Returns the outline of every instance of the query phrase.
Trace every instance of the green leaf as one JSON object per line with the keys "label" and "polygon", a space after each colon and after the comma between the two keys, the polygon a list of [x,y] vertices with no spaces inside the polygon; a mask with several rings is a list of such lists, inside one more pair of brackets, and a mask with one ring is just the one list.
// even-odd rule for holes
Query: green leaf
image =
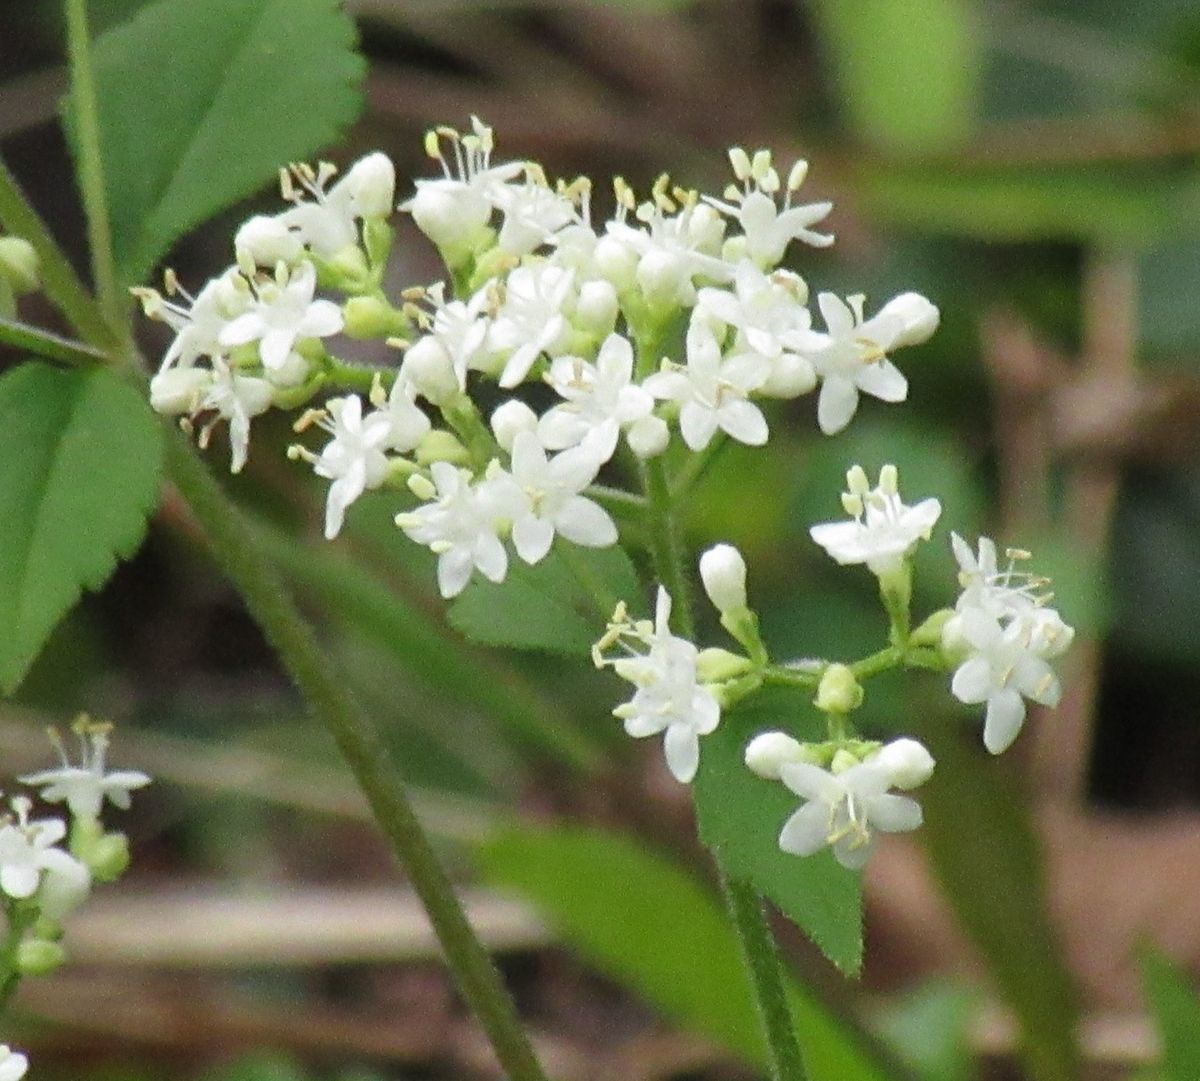
{"label": "green leaf", "polygon": [[730,877],[749,881],[802,929],[841,970],[856,974],[862,962],[862,910],[860,876],[841,867],[828,850],[803,859],[780,851],[776,840],[784,823],[801,802],[781,784],[760,779],[744,767],[743,754],[746,743],[759,732],[779,728],[805,739],[825,738],[815,725],[815,712],[801,693],[773,690],[757,694],[746,706],[727,713],[717,730],[702,740],[701,761],[694,789],[701,839],[716,852]]}
{"label": "green leaf", "polygon": [[929,151],[955,145],[969,135],[976,116],[982,65],[975,5],[969,0],[859,0],[820,0],[811,7],[831,57],[845,112],[860,135],[874,145],[901,151]]}
{"label": "green leaf", "polygon": [[1142,973],[1147,1004],[1154,1018],[1162,1039],[1163,1057],[1162,1063],[1163,1081],[1193,1081],[1200,1076],[1200,1000],[1175,967],[1159,953],[1149,950],[1142,959]]}
{"label": "green leaf", "polygon": [[532,566],[512,559],[504,582],[496,584],[476,577],[449,609],[449,622],[466,636],[485,644],[586,655],[600,635],[618,600],[625,600],[635,613],[642,608],[642,590],[632,563],[622,548],[587,549],[559,542],[545,559]]}
{"label": "green leaf", "polygon": [[364,63],[355,51],[355,25],[334,0],[162,0],[96,40],[94,52],[103,155],[117,269],[127,285],[142,281],[175,240],[191,228],[263,186],[283,163],[305,158],[334,140],[358,114]]}
{"label": "green leaf", "polygon": [[98,589],[111,574],[118,559],[130,556],[140,544],[149,511],[156,505],[161,464],[160,430],[140,392],[103,368],[63,370],[29,362],[0,377],[0,491],[5,495],[0,517],[0,688],[8,694],[18,685],[58,620],[77,600],[83,589]]}
{"label": "green leaf", "polygon": [[974,719],[970,733],[934,706],[913,711],[923,722],[919,733],[938,763],[932,779],[920,790],[925,822],[918,834],[925,844],[937,876],[961,924],[984,957],[995,984],[1022,1027],[1022,1054],[1031,1081],[1075,1081],[1079,1076],[1078,1050],[1073,1037],[1077,1016],[1074,987],[1062,958],[1060,944],[1048,918],[1039,847],[1025,808],[1025,799],[1001,763],[982,752]]}
{"label": "green leaf", "polygon": [[[624,837],[591,829],[562,826],[551,830],[524,829],[501,832],[484,843],[478,853],[487,880],[514,889],[533,901],[571,946],[607,975],[633,989],[667,1015],[758,1065],[766,1063],[759,1023],[739,949],[723,908],[688,873]],[[788,980],[789,999],[810,1081],[893,1081],[899,1075],[883,1058],[880,1050],[851,1023],[836,1014],[810,990]]]}

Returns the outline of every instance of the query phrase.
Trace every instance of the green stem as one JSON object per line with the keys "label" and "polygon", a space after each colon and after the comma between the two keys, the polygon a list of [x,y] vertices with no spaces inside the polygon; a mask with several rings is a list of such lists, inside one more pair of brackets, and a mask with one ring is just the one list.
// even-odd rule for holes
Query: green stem
{"label": "green stem", "polygon": [[904,650],[897,646],[888,646],[860,660],[853,663],[849,666],[855,677],[861,679],[870,677],[899,666],[904,661]]}
{"label": "green stem", "polygon": [[405,793],[405,786],[377,728],[364,713],[327,662],[277,569],[262,553],[257,538],[180,435],[172,428],[166,432],[169,475],[201,526],[214,553],[240,594],[314,715],[328,727],[425,908],[466,1001],[479,1018],[508,1077],[516,1081],[546,1081],[494,964],[473,932]]}
{"label": "green stem", "polygon": [[119,289],[108,209],[100,137],[99,116],[87,20],[87,0],[65,0],[67,48],[71,80],[71,99],[74,106],[75,136],[78,147],[77,169],[86,217],[94,281],[102,310],[114,324],[123,319],[126,305]]}
{"label": "green stem", "polygon": [[110,362],[109,354],[85,344],[68,339],[19,321],[0,317],[0,343],[14,348],[32,353],[40,357],[68,364],[89,364]]}
{"label": "green stem", "polygon": [[724,432],[717,432],[704,449],[697,454],[690,456],[684,468],[680,470],[672,487],[672,496],[677,504],[688,497],[730,442]]}
{"label": "green stem", "polygon": [[820,673],[803,671],[798,670],[779,665],[770,665],[764,668],[762,676],[765,685],[787,686],[805,689],[816,688],[820,682]]}
{"label": "green stem", "polygon": [[[732,880],[715,851],[713,857],[732,920],[736,929],[769,1052],[773,1081],[804,1081],[806,1076],[788,1005],[776,948],[763,908],[762,899],[749,883]],[[672,512],[671,493],[662,456],[641,463],[640,468],[649,509],[651,552],[658,577],[673,598],[672,616],[684,637],[695,638],[694,624],[682,553]]]}
{"label": "green stem", "polygon": [[328,355],[323,363],[323,367],[328,383],[334,384],[340,389],[344,389],[363,394],[369,394],[378,376],[385,391],[389,390],[397,375],[396,368],[373,367],[346,362]]}
{"label": "green stem", "polygon": [[0,160],[0,223],[7,231],[28,241],[38,254],[40,276],[46,293],[81,337],[97,344],[112,346],[119,344],[121,337],[113,328],[40,217],[28,202],[16,180],[4,163]]}

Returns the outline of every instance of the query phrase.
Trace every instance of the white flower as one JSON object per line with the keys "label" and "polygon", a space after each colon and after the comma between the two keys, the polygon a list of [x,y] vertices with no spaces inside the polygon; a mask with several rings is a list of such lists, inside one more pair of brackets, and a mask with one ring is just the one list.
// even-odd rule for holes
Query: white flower
{"label": "white flower", "polygon": [[431,548],[439,556],[437,572],[439,587],[443,597],[450,598],[461,593],[476,568],[492,582],[502,581],[507,571],[507,553],[497,534],[503,522],[511,521],[514,512],[520,509],[523,496],[509,475],[495,467],[480,483],[473,483],[471,474],[446,462],[434,462],[430,468],[433,483],[426,493],[432,501],[411,512],[396,515],[396,524],[412,539]]}
{"label": "white flower", "polygon": [[12,1050],[7,1044],[0,1044],[0,1081],[20,1081],[24,1076],[28,1067],[28,1056]]}
{"label": "white flower", "polygon": [[277,220],[301,242],[322,258],[331,258],[346,248],[358,244],[357,218],[383,218],[390,214],[394,198],[395,172],[391,160],[380,151],[364,157],[354,164],[339,181],[326,191],[327,184],[337,171],[330,163],[321,163],[316,171],[302,164],[280,172],[284,198],[296,205],[279,215]]}
{"label": "white flower", "polygon": [[852,517],[850,521],[819,524],[810,528],[811,538],[841,565],[865,564],[877,576],[896,570],[919,541],[928,538],[941,512],[940,502],[934,498],[928,498],[911,507],[904,505],[898,493],[898,473],[894,465],[886,465],[880,470],[879,485],[871,490],[865,474],[859,465],[847,472],[848,491],[842,495],[843,506]]}
{"label": "white flower", "polygon": [[[211,383],[199,404],[197,412],[212,410],[216,412],[217,418],[227,420],[230,426],[231,473],[239,473],[247,460],[251,418],[261,414],[271,407],[273,388],[268,381],[256,377],[241,375],[221,358],[214,358]],[[206,446],[216,420],[202,427],[199,443],[202,448]]]}
{"label": "white flower", "polygon": [[916,829],[923,822],[920,806],[910,798],[887,792],[894,783],[887,767],[874,756],[839,773],[833,773],[811,764],[785,762],[779,767],[780,778],[789,789],[807,802],[785,822],[779,836],[779,845],[783,851],[802,856],[811,855],[827,845],[831,847],[838,862],[851,870],[864,867],[876,840],[875,831],[897,832]]}
{"label": "white flower", "polygon": [[[625,732],[636,739],[664,733],[665,762],[673,776],[683,784],[693,780],[699,763],[699,737],[714,732],[720,721],[720,704],[710,688],[697,682],[696,664],[699,651],[693,643],[670,633],[671,596],[660,585],[657,597],[655,621],[628,622],[621,607],[594,652],[598,664],[610,664],[618,675],[638,687],[632,699],[612,712],[624,722]],[[620,642],[627,654],[613,660],[603,660],[602,650]],[[633,647],[645,647],[645,654]]]}
{"label": "white flower", "polygon": [[324,532],[326,539],[333,539],[340,532],[347,508],[367,490],[378,487],[387,474],[389,464],[385,452],[393,439],[393,420],[388,412],[376,411],[363,418],[362,401],[356,394],[329,400],[325,407],[327,415],[317,422],[333,436],[314,461],[314,471],[320,476],[333,481],[328,492]]}
{"label": "white flower", "polygon": [[33,773],[19,778],[22,783],[41,789],[41,799],[51,803],[65,801],[74,818],[97,819],[105,798],[117,808],[124,810],[130,807],[130,793],[150,783],[150,777],[143,772],[129,770],[106,772],[106,756],[110,742],[107,726],[93,724],[85,727],[77,727],[81,745],[80,763],[76,766],[70,763],[61,744],[55,740],[62,763],[60,768]]}
{"label": "white flower", "polygon": [[1000,621],[1030,614],[1046,601],[1046,595],[1040,591],[1050,584],[1047,579],[1016,570],[1017,559],[1028,558],[1028,553],[1014,549],[1008,551],[1009,564],[1002,572],[998,566],[996,544],[988,537],[979,537],[977,556],[961,536],[951,533],[952,550],[959,565],[959,582],[963,589],[956,603],[957,612],[962,612],[969,608],[978,608]]}
{"label": "white flower", "polygon": [[16,818],[0,827],[0,891],[13,899],[23,899],[33,896],[39,888],[44,870],[73,858],[55,846],[66,837],[67,830],[63,820],[56,818],[30,821],[28,817],[32,802],[21,796],[11,801]]}
{"label": "white flower", "polygon": [[599,461],[607,461],[615,451],[620,431],[650,414],[654,403],[651,393],[632,382],[634,359],[632,346],[626,337],[613,333],[602,343],[594,365],[580,357],[562,356],[552,362],[546,380],[565,402],[546,411],[539,423],[538,432],[543,444],[550,449],[561,449],[585,442]]}
{"label": "white flower", "polygon": [[298,340],[309,338],[322,338],[339,332],[344,324],[341,309],[330,300],[314,299],[316,272],[311,263],[304,263],[293,271],[280,267],[274,280],[257,286],[257,296],[249,310],[226,325],[219,334],[219,341],[223,347],[234,347],[258,340],[260,357],[266,369],[283,367]]}
{"label": "white flower", "polygon": [[792,198],[807,175],[807,162],[797,160],[788,176],[782,207],[775,200],[781,185],[777,171],[772,167],[770,151],[760,150],[751,158],[740,148],[733,148],[729,155],[737,179],[743,187],[732,185],[725,192],[726,202],[706,197],[708,202],[722,212],[737,220],[744,236],[730,239],[726,246],[726,258],[743,254],[763,268],[773,267],[781,261],[790,242],[797,238],[815,247],[827,247],[835,241],[831,235],[815,232],[810,227],[825,218],[833,207],[828,201],[792,206]]}
{"label": "white flower", "polygon": [[932,334],[931,321],[936,327],[936,307],[914,294],[906,294],[893,300],[872,318],[864,320],[862,295],[850,296],[847,303],[831,293],[824,292],[818,295],[818,304],[827,327],[828,334],[796,334],[789,337],[789,344],[809,359],[823,382],[818,402],[818,423],[824,434],[835,434],[847,425],[856,412],[860,391],[887,402],[902,402],[907,395],[908,381],[887,357],[888,350],[912,342],[927,327]]}
{"label": "white flower", "polygon": [[961,614],[960,633],[971,649],[971,655],[955,670],[951,685],[953,695],[966,704],[987,703],[983,743],[992,754],[999,754],[1009,747],[1019,734],[1026,715],[1024,698],[1054,708],[1061,698],[1061,686],[1051,667],[1038,651],[1034,638],[1036,623],[1026,617],[1016,617],[1006,627],[979,608],[969,608]]}
{"label": "white flower", "polygon": [[504,301],[491,328],[489,339],[490,348],[508,354],[498,384],[507,390],[523,382],[540,353],[560,351],[569,336],[570,328],[567,318],[568,302],[573,299],[574,273],[568,269],[545,263],[515,268],[508,276]]}
{"label": "white flower", "polygon": [[174,367],[191,368],[199,358],[221,355],[227,351],[218,339],[228,323],[246,311],[253,301],[250,289],[236,267],[230,267],[219,276],[210,280],[194,298],[181,287],[172,275],[168,275],[169,294],[179,294],[188,302],[187,306],[163,298],[157,291],[149,289],[134,290],[148,317],[165,322],[177,332],[161,363],[160,372]]}
{"label": "white flower", "polygon": [[769,373],[770,363],[760,356],[746,354],[722,360],[720,346],[712,330],[703,319],[692,319],[687,335],[687,364],[683,368],[664,363],[663,370],[649,377],[643,385],[654,397],[680,402],[679,424],[684,441],[694,452],[705,448],[719,428],[746,445],[759,446],[768,440],[768,426],[759,408],[746,399],[748,394],[762,384]]}
{"label": "white flower", "polygon": [[670,305],[690,306],[696,299],[694,279],[700,276],[716,281],[728,281],[732,270],[718,255],[723,229],[721,217],[688,192],[681,208],[665,192],[665,178],[655,187],[654,201],[642,203],[634,209],[635,217],[647,227],[641,229],[628,225],[625,219],[633,201],[632,193],[622,185],[618,185],[618,196],[621,202],[617,217],[606,225],[609,236],[637,255],[636,282],[649,303],[656,306]]}
{"label": "white flower", "polygon": [[617,542],[617,528],[608,513],[596,503],[580,494],[595,478],[600,463],[584,446],[567,450],[548,459],[535,433],[524,431],[514,436],[510,474],[525,496],[525,504],[515,515],[512,525],[512,540],[520,558],[531,564],[540,561],[549,551],[556,533],[577,544],[590,547],[607,547]]}
{"label": "white flower", "polygon": [[524,183],[497,185],[492,190],[492,200],[505,216],[496,241],[498,247],[512,255],[520,257],[529,254],[542,245],[551,241],[559,230],[576,221],[576,208],[569,199],[551,189],[537,170],[526,166],[527,177]]}
{"label": "white flower", "polygon": [[252,274],[257,266],[273,268],[281,261],[289,265],[298,261],[304,253],[304,245],[298,233],[290,228],[281,216],[256,215],[247,220],[236,232],[234,242],[238,264],[246,269],[247,274]]}
{"label": "white flower", "polygon": [[[424,291],[424,298],[429,306],[429,313],[421,312],[419,319],[427,335],[409,348],[406,358],[416,351],[412,366],[415,371],[419,366],[421,381],[428,385],[430,393],[421,392],[435,403],[455,392],[465,390],[469,369],[486,370],[490,368],[491,354],[487,347],[490,320],[488,314],[495,299],[495,285],[490,281],[465,301],[444,299],[444,283],[438,282]],[[447,370],[447,366],[453,374],[453,383]]]}
{"label": "white flower", "polygon": [[[489,224],[500,189],[524,170],[524,163],[514,162],[492,167],[490,158],[494,143],[492,129],[472,116],[472,134],[461,135],[451,129],[440,128],[428,133],[425,144],[428,155],[441,164],[444,174],[442,178],[417,180],[416,194],[399,208],[411,213],[417,226],[441,249],[454,249],[473,240]],[[440,141],[444,138],[451,144],[454,169],[442,152]]]}
{"label": "white flower", "polygon": [[705,551],[700,558],[699,567],[705,591],[718,611],[722,613],[747,607],[746,580],[746,563],[737,548],[728,544],[718,544]]}

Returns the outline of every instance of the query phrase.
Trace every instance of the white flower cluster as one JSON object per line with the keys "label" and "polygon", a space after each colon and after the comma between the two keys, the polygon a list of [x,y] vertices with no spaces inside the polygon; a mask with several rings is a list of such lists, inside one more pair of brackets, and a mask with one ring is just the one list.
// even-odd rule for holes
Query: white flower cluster
{"label": "white flower cluster", "polygon": [[[811,228],[831,211],[829,202],[797,202],[808,167],[800,161],[781,179],[768,151],[729,153],[735,180],[719,199],[676,187],[662,176],[644,202],[618,177],[614,215],[602,224],[592,223],[590,180],[552,183],[534,162],[493,163],[494,133],[477,119],[468,134],[441,127],[428,135],[425,149],[442,167],[441,177],[417,180],[415,194],[400,205],[438,248],[455,283],[407,290],[394,307],[382,292],[382,262],[390,246],[394,169],[381,153],[363,158],[336,184],[332,165],[284,171],[285,212],[250,219],[236,234],[237,262],[191,299],[168,277],[168,290],[191,305],[139,289],[146,311],[177,330],[151,388],[154,408],[199,423],[202,443],[219,420],[229,421],[235,473],[246,462],[250,420],[273,405],[293,408],[338,379],[324,346],[333,334],[383,338],[405,351],[398,370],[384,373],[370,395],[336,397],[301,419],[332,437],[321,450],[291,449],[329,481],[325,535],[336,536],[349,506],[366,490],[406,484],[423,504],[396,519],[404,532],[439,555],[438,582],[448,598],[463,589],[474,572],[499,582],[508,568],[506,540],[527,563],[542,559],[557,536],[592,547],[615,543],[617,530],[606,512],[585,494],[622,444],[642,460],[663,453],[674,429],[690,451],[704,450],[719,433],[751,446],[766,443],[770,431],[760,401],[793,398],[820,387],[817,415],[822,432],[834,433],[850,422],[862,392],[893,403],[906,397],[907,383],[887,354],[930,337],[938,322],[938,309],[915,293],[902,294],[867,319],[861,297],[818,296],[824,331],[814,330],[805,280],[779,265],[792,241],[826,247],[834,238]],[[469,395],[480,378],[511,392],[534,380],[548,385],[555,397],[540,416],[518,396],[501,402],[485,428]],[[347,295],[342,306],[314,294],[317,284]]]}
{"label": "white flower cluster", "polygon": [[1008,549],[1006,569],[999,569],[995,543],[980,537],[977,554],[957,533],[951,536],[962,588],[953,616],[944,626],[942,640],[946,652],[961,661],[953,675],[951,691],[964,704],[986,704],[984,743],[993,755],[1005,751],[1018,736],[1026,715],[1025,699],[1050,707],[1058,706],[1062,687],[1049,662],[1063,654],[1073,640],[1074,630],[1049,603],[1053,596],[1044,592],[1049,580],[1016,570],[1016,563],[1030,558],[1028,551]]}

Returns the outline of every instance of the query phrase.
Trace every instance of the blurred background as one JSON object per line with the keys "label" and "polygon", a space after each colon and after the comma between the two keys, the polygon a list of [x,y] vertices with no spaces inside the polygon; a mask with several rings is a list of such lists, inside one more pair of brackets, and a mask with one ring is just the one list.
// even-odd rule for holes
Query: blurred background
{"label": "blurred background", "polygon": [[[845,467],[897,462],[908,494],[943,498],[943,526],[1031,549],[1079,636],[1066,666],[1062,708],[1034,716],[1005,760],[985,762],[974,718],[928,686],[871,685],[862,720],[879,732],[920,730],[940,758],[920,836],[885,841],[867,872],[867,961],[861,985],[849,983],[785,926],[780,933],[795,971],[876,1032],[882,1053],[928,1081],[1128,1077],[1153,1060],[1156,1044],[1139,992],[1138,951],[1151,944],[1200,977],[1200,62],[1200,8],[1187,0],[1093,0],[710,0],[361,0],[351,4],[369,66],[363,115],[331,160],[381,148],[396,160],[401,189],[430,170],[420,137],[435,122],[463,126],[472,112],[496,127],[500,159],[535,157],[552,176],[592,175],[598,215],[609,210],[608,176],[621,173],[642,189],[665,168],[684,185],[719,192],[731,144],[811,161],[808,198],[833,198],[834,249],[791,253],[812,288],[867,292],[873,305],[914,288],[940,305],[943,327],[930,343],[901,357],[912,391],[903,410],[868,400],[843,436],[819,436],[811,397],[777,410],[766,450],[727,449],[691,505],[691,542],[735,541],[747,554],[768,640],[780,655],[858,656],[876,647],[882,622],[866,576],[837,572],[807,538],[807,525],[834,517]],[[169,491],[140,553],[66,619],[16,698],[0,707],[0,756],[6,777],[46,761],[43,727],[85,709],[118,723],[113,759],[159,779],[124,821],[136,851],[131,875],[78,914],[67,970],[23,987],[13,1026],[43,1077],[292,1079],[496,1077],[486,1047],[450,989],[418,906],[405,891],[331,742],[312,724]],[[571,919],[590,903],[617,914],[629,882],[584,866],[539,889],[533,848],[478,862],[475,843],[495,821],[587,824],[708,881],[685,791],[666,776],[657,748],[631,744],[609,715],[617,686],[569,657],[475,649],[448,627],[424,554],[394,532],[387,496],[363,498],[338,544],[318,541],[323,491],[280,453],[290,436],[283,417],[257,421],[250,467],[231,484],[290,576],[347,679],[385,726],[429,823],[557,1078],[743,1078],[755,1073],[636,967],[654,935],[630,918],[626,957]],[[6,160],[82,267],[84,231],[56,109],[66,84],[56,3],[0,3],[0,140]],[[267,191],[182,242],[169,262],[194,285],[226,266],[236,223],[277,200]],[[917,604],[929,611],[953,596],[953,563],[941,542],[921,552]],[[438,277],[434,252],[401,220],[396,287]],[[138,0],[94,0],[95,31],[130,17]],[[160,328],[145,328],[150,355],[164,348]],[[1078,1020],[1082,1059],[1064,1049]]]}

